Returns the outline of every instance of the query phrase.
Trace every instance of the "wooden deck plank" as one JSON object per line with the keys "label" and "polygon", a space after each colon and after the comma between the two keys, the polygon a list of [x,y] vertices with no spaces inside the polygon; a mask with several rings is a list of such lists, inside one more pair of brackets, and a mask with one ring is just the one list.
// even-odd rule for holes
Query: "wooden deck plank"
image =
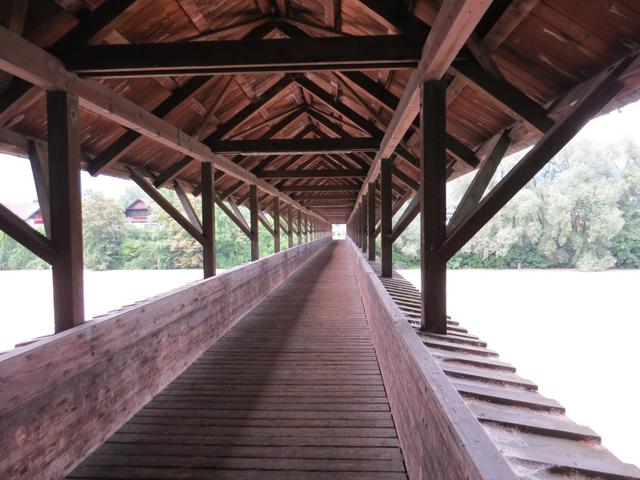
{"label": "wooden deck plank", "polygon": [[379,366],[358,289],[345,245],[338,242],[304,266],[269,296],[133,417],[77,468],[68,478],[239,479],[406,479],[405,469]]}

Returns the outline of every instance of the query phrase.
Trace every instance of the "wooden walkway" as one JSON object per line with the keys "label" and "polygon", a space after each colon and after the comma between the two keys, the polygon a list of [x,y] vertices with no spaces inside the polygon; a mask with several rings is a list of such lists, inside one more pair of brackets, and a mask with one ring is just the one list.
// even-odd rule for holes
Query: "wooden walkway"
{"label": "wooden walkway", "polygon": [[77,479],[257,479],[327,479],[406,479],[405,469],[376,356],[359,294],[346,244],[336,242],[304,266],[267,298],[67,477]]}

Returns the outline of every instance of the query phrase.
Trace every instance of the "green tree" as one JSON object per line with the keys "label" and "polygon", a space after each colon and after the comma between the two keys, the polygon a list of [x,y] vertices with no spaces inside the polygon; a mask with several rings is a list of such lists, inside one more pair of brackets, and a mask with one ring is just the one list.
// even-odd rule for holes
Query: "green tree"
{"label": "green tree", "polygon": [[121,267],[120,248],[126,233],[123,208],[115,201],[98,192],[88,191],[83,198],[83,212],[84,261],[87,268],[97,270],[115,269]]}

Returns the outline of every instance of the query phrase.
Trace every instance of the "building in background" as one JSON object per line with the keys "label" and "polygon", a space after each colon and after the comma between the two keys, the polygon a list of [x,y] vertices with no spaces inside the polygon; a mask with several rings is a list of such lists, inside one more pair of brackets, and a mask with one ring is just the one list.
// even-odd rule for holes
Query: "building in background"
{"label": "building in background", "polygon": [[128,223],[141,224],[147,224],[149,221],[150,210],[148,204],[143,200],[138,198],[131,203],[125,210],[125,218]]}

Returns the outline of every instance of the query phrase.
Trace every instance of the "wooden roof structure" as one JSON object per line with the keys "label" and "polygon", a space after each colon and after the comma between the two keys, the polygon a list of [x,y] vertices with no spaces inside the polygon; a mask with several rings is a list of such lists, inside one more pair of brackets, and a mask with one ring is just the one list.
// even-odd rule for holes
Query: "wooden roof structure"
{"label": "wooden roof structure", "polygon": [[[44,226],[42,235],[0,203],[0,229],[52,266],[55,334],[0,356],[0,477],[5,478],[210,478],[214,469],[226,478],[444,478],[449,479],[584,478],[640,478],[639,469],[622,463],[598,444],[598,435],[565,419],[559,405],[532,392],[537,389],[446,315],[446,264],[592,117],[640,98],[640,1],[626,0],[6,0],[0,8],[0,151],[30,158]],[[130,178],[202,246],[204,280],[93,320],[84,322],[81,171]],[[251,239],[251,263],[216,276],[215,204]],[[392,243],[420,213],[422,292],[417,292],[392,273]],[[474,179],[447,224],[446,182],[476,168]],[[505,154],[533,146],[501,181],[487,192],[491,178]],[[274,237],[274,255],[259,259],[259,224]],[[331,242],[331,224],[347,223],[348,240]],[[162,194],[162,186],[175,190],[183,212]],[[198,214],[188,193],[201,197],[202,213]],[[376,237],[381,236],[381,254],[377,264]],[[288,249],[281,248],[281,231],[285,233]],[[394,225],[391,218],[407,204]],[[249,208],[248,221],[238,207]]]}
{"label": "wooden roof structure", "polygon": [[[29,41],[60,58],[68,71],[92,78],[244,169],[333,223],[345,223],[354,206],[354,197],[373,163],[411,74],[420,60],[422,45],[438,13],[437,1],[394,2],[359,0],[312,2],[297,0],[239,0],[235,2],[176,0],[32,1],[25,13],[3,1],[0,20]],[[637,50],[640,9],[636,1],[493,1],[447,72],[447,159],[450,179],[480,166],[497,134],[509,128],[510,152],[532,144],[564,115],[577,88]],[[143,170],[156,186],[170,186],[177,179],[197,194],[201,184],[199,162],[189,155],[82,107],[80,121],[85,166],[91,173],[130,176],[129,166]],[[0,125],[11,132],[42,140],[46,135],[46,109],[42,91],[15,77],[0,93]],[[420,150],[419,121],[412,121],[390,151],[394,155],[393,200],[405,199],[417,190]],[[221,199],[243,204],[249,197],[248,183],[222,170],[216,174],[216,189]],[[625,73],[625,86],[606,108],[616,108],[638,98],[639,77],[634,69]],[[6,140],[4,152],[16,149]]]}

